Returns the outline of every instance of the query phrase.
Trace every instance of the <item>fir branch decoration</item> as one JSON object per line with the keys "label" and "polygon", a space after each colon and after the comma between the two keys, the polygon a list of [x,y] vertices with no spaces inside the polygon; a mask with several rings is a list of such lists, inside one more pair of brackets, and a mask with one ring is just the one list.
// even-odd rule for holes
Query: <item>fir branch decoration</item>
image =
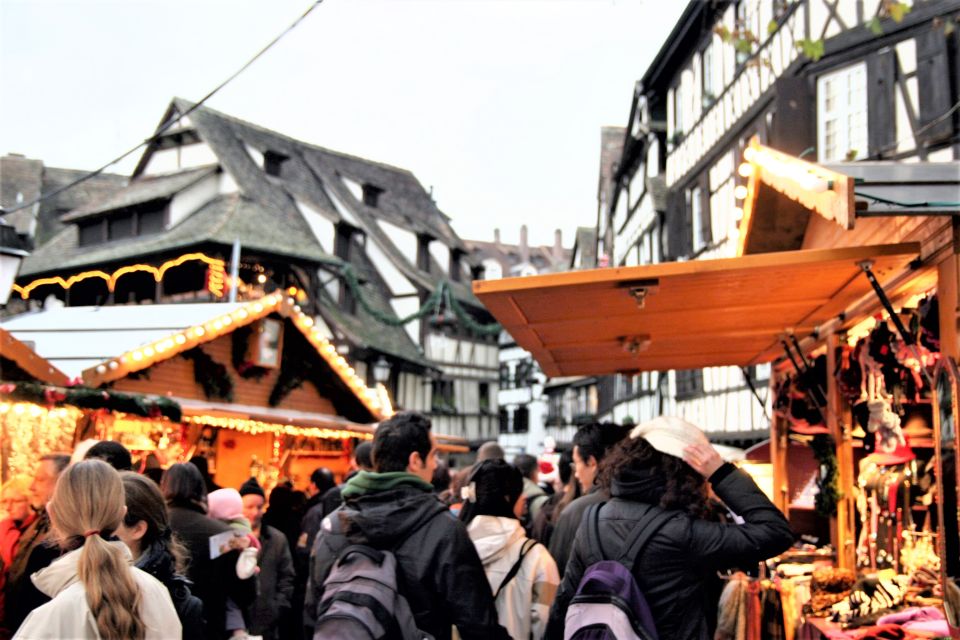
{"label": "fir branch decoration", "polygon": [[202,388],[206,397],[210,399],[221,399],[232,403],[234,386],[226,367],[216,361],[199,347],[195,347],[180,354],[180,356],[193,362],[194,379]]}
{"label": "fir branch decoration", "polygon": [[838,501],[842,496],[838,488],[837,469],[837,462],[834,439],[826,434],[817,434],[813,439],[810,445],[816,459],[820,466],[820,473],[816,481],[819,490],[815,500],[815,508],[817,513],[825,517],[835,516]]}
{"label": "fir branch decoration", "polygon": [[56,406],[69,405],[85,409],[105,409],[111,411],[118,411],[144,417],[155,418],[161,416],[178,423],[182,418],[182,411],[180,405],[171,399],[160,396],[150,396],[117,392],[104,389],[96,389],[80,386],[64,388],[43,385],[31,382],[0,384],[0,394],[8,396],[12,399],[48,406]]}
{"label": "fir branch decoration", "polygon": [[252,379],[259,381],[271,371],[267,368],[255,365],[250,361],[246,359],[250,338],[254,330],[248,325],[237,329],[232,333],[231,356],[233,368],[243,379]]}

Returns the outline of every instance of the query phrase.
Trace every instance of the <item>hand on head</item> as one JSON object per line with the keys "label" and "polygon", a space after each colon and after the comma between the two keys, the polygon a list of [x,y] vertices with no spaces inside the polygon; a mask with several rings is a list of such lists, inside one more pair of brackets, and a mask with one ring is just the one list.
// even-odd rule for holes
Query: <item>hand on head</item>
{"label": "hand on head", "polygon": [[709,479],[722,465],[723,461],[714,447],[708,444],[698,443],[685,446],[683,457],[684,461],[700,474]]}

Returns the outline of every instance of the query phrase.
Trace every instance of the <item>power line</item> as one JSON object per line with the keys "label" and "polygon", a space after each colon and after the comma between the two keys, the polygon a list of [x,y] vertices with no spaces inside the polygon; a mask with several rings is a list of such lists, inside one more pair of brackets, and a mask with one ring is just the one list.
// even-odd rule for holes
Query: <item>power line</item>
{"label": "power line", "polygon": [[11,208],[0,207],[0,215],[9,214],[33,206],[62,193],[102,173],[108,168],[121,161],[141,148],[159,139],[162,134],[176,123],[200,107],[218,92],[248,68],[284,37],[301,23],[324,0],[316,0],[298,18],[242,66],[177,118],[166,123],[152,135],[109,162],[71,182],[49,192],[41,194],[32,200],[17,205]]}

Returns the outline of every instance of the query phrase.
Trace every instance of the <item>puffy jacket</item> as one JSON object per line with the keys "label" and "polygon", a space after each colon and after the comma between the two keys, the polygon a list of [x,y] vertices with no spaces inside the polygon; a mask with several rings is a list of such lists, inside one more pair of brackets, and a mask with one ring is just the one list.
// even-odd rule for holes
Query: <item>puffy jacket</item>
{"label": "puffy jacket", "polygon": [[[14,637],[19,640],[72,638],[96,640],[100,638],[95,619],[89,608],[86,592],[77,572],[81,549],[64,555],[32,577],[37,588],[53,599],[33,611],[27,618]],[[141,592],[139,611],[140,617],[146,629],[145,640],[181,639],[181,627],[173,604],[165,586],[147,573],[131,566],[129,570]],[[127,556],[131,561],[130,552],[122,542],[114,542]]]}
{"label": "puffy jacket", "polygon": [[203,602],[206,627],[206,637],[213,639],[226,636],[226,602],[229,597],[241,609],[250,605],[256,597],[257,591],[256,577],[240,580],[236,574],[236,564],[240,552],[234,550],[210,560],[209,537],[232,530],[228,525],[207,517],[200,507],[193,505],[171,505],[169,509],[171,530],[190,552],[190,559],[187,576],[193,583],[192,592]]}
{"label": "puffy jacket", "polygon": [[[710,575],[720,569],[738,566],[748,566],[779,554],[792,544],[794,537],[784,516],[767,498],[748,474],[726,463],[710,479],[714,492],[735,513],[745,519],[743,525],[723,524],[697,519],[678,511],[650,540],[637,560],[633,573],[651,609],[659,637],[674,640],[704,640],[708,638],[708,626],[705,617],[705,585]],[[636,522],[651,508],[649,496],[651,483],[662,482],[661,478],[632,476],[625,472],[611,487],[612,499],[600,509],[600,543],[608,557],[617,550]],[[557,598],[551,611],[547,638],[562,638],[565,613],[585,571],[586,537],[580,529]]]}
{"label": "puffy jacket", "polygon": [[266,640],[275,640],[278,636],[278,629],[281,617],[287,614],[290,610],[296,575],[294,569],[292,557],[286,538],[282,532],[270,526],[262,525],[259,538],[261,546],[258,562],[260,570],[259,577],[260,593],[250,610],[250,619],[249,632],[253,635],[260,635]]}
{"label": "puffy jacket", "polygon": [[477,516],[469,523],[467,530],[476,547],[492,591],[499,589],[510,571],[518,560],[525,543],[529,549],[517,573],[503,588],[496,598],[495,603],[501,625],[505,627],[513,638],[538,640],[543,637],[549,612],[559,585],[559,576],[556,564],[545,547],[539,543],[531,546],[519,521],[515,519],[491,516]]}
{"label": "puffy jacket", "polygon": [[373,473],[364,471],[359,473],[348,482],[343,491],[345,504],[325,518],[315,541],[310,560],[310,573],[304,609],[304,622],[312,636],[317,607],[322,599],[323,583],[340,552],[350,544],[364,544],[376,548],[394,551],[398,564],[398,581],[402,595],[408,600],[419,628],[440,640],[449,640],[453,624],[465,640],[492,640],[510,638],[498,622],[491,591],[475,548],[464,527],[433,494],[431,485],[411,474],[401,473]]}

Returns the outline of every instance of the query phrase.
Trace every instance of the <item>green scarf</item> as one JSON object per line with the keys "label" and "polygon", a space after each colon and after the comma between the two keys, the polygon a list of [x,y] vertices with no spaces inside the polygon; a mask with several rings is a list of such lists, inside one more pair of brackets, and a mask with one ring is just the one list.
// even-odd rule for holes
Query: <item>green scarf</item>
{"label": "green scarf", "polygon": [[432,492],[434,486],[415,475],[407,472],[394,472],[378,473],[366,471],[360,471],[346,483],[341,493],[342,499],[348,499],[372,493],[382,492],[404,486],[411,486],[425,491]]}

